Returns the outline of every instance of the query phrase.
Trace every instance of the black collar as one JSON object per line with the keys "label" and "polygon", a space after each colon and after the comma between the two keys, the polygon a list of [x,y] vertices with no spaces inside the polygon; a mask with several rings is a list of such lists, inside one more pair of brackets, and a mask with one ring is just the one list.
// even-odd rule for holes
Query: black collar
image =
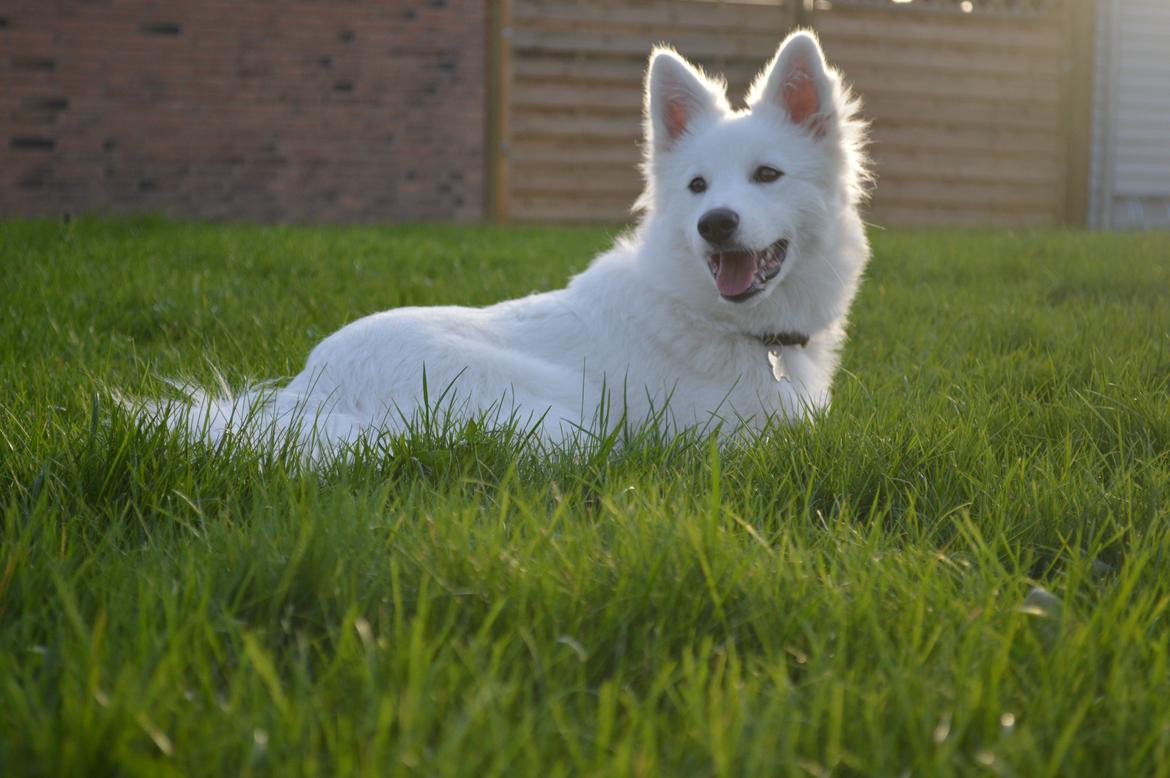
{"label": "black collar", "polygon": [[809,336],[801,333],[791,332],[783,332],[770,334],[754,336],[767,347],[786,346],[793,346],[806,347],[809,341]]}

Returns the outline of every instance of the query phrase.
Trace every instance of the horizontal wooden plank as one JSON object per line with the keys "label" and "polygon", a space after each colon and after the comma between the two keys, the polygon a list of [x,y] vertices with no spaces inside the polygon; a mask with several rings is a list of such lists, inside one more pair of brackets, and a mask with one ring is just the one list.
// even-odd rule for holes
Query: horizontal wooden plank
{"label": "horizontal wooden plank", "polygon": [[529,196],[517,195],[512,200],[510,206],[510,215],[515,221],[524,222],[568,223],[633,223],[636,219],[635,215],[630,211],[629,204],[613,200],[596,200],[567,196]]}
{"label": "horizontal wooden plank", "polygon": [[774,34],[741,34],[723,38],[704,35],[679,34],[666,38],[663,34],[593,31],[580,32],[564,31],[541,31],[518,28],[511,31],[511,41],[517,56],[522,56],[528,52],[607,53],[648,56],[653,46],[662,43],[671,45],[688,57],[700,58],[751,57],[763,62],[774,54],[779,40]]}
{"label": "horizontal wooden plank", "polygon": [[614,143],[610,142],[592,143],[587,140],[579,141],[563,141],[533,138],[525,141],[513,144],[510,154],[511,161],[517,164],[524,163],[536,165],[571,165],[586,164],[604,167],[617,166],[633,169],[642,159],[640,143],[628,141]]}
{"label": "horizontal wooden plank", "polygon": [[533,82],[526,80],[518,80],[512,85],[513,103],[516,108],[543,111],[565,109],[586,109],[593,112],[608,113],[638,113],[642,110],[642,92],[632,85],[618,89],[608,86],[593,85],[570,81],[558,82]]}
{"label": "horizontal wooden plank", "polygon": [[862,99],[862,116],[875,123],[923,124],[929,126],[935,124],[962,124],[974,127],[987,127],[995,129],[1046,131],[1058,136],[1064,132],[1065,121],[1062,115],[1051,106],[1025,102],[1021,103],[995,102],[933,98],[902,94],[893,91],[866,94]]}
{"label": "horizontal wooden plank", "polygon": [[518,140],[528,136],[543,136],[573,138],[594,138],[614,140],[633,140],[642,137],[641,116],[633,112],[623,116],[606,116],[585,112],[576,115],[566,112],[549,115],[516,110],[512,118],[513,137]]}
{"label": "horizontal wooden plank", "polygon": [[604,194],[631,204],[642,188],[642,181],[639,173],[632,168],[610,169],[599,169],[584,167],[559,167],[520,165],[513,167],[511,180],[514,192],[544,192],[587,193],[591,195]]}
{"label": "horizontal wooden plank", "polygon": [[1061,138],[1042,132],[1003,132],[955,125],[944,127],[915,124],[876,123],[871,129],[870,136],[871,149],[875,154],[889,148],[952,151],[958,154],[972,155],[979,154],[1007,159],[1023,157],[1062,161],[1067,150]]}
{"label": "horizontal wooden plank", "polygon": [[886,174],[930,180],[955,181],[978,181],[1031,183],[1062,182],[1065,172],[1064,165],[1057,161],[1024,158],[1006,159],[990,156],[981,157],[912,150],[883,149],[874,154],[878,190],[882,189]]}
{"label": "horizontal wooden plank", "polygon": [[739,30],[784,29],[793,21],[793,11],[788,3],[752,4],[665,1],[633,4],[623,2],[599,3],[534,2],[530,0],[517,0],[512,4],[511,14],[514,24],[547,29],[584,29],[601,25],[611,28],[676,28],[690,31],[699,30],[715,33],[733,33]]}
{"label": "horizontal wooden plank", "polygon": [[871,68],[854,69],[848,79],[852,86],[864,99],[872,94],[906,95],[958,101],[977,100],[986,102],[1011,103],[1023,102],[1051,106],[1059,104],[1062,98],[1059,81],[1047,79],[1029,79],[1007,80],[1000,76],[971,73],[966,75],[942,74],[926,71],[901,70],[875,67]]}
{"label": "horizontal wooden plank", "polygon": [[[571,58],[528,52],[516,58],[513,67],[514,78],[535,82],[575,82],[584,85],[603,85],[630,88],[640,92],[645,76],[650,49],[646,48],[638,57],[611,56],[597,53]],[[745,87],[751,82],[762,68],[765,60],[754,57],[724,60],[717,74],[724,77],[730,85]],[[696,63],[702,65],[702,61],[695,58]]]}
{"label": "horizontal wooden plank", "polygon": [[875,207],[903,203],[931,203],[943,206],[1004,209],[1013,208],[1050,212],[1062,207],[1064,202],[1064,188],[1056,181],[1039,182],[1028,184],[1001,182],[958,181],[933,178],[929,179],[887,176],[882,179],[872,199]]}
{"label": "horizontal wooden plank", "polygon": [[910,17],[878,10],[854,9],[834,9],[815,13],[812,22],[826,50],[831,52],[858,42],[870,42],[876,40],[898,40],[905,46],[932,46],[940,49],[967,48],[985,50],[1048,52],[1059,53],[1063,51],[1062,26],[1043,19],[1002,18],[967,16]]}
{"label": "horizontal wooden plank", "polygon": [[865,212],[864,217],[867,223],[875,227],[951,228],[956,227],[981,228],[1034,228],[1055,226],[1061,223],[1060,214],[1011,210],[986,210],[967,208],[945,208],[933,207],[928,204],[919,205],[909,204],[891,204],[880,206],[876,205]]}
{"label": "horizontal wooden plank", "polygon": [[847,78],[853,69],[886,68],[906,68],[935,73],[968,73],[997,74],[1028,79],[1038,77],[1059,78],[1065,73],[1065,58],[1061,52],[1049,50],[1036,51],[1023,47],[1009,50],[989,49],[984,52],[918,44],[909,45],[895,35],[848,40],[834,47],[835,40],[824,41],[826,57],[831,65],[843,71]]}

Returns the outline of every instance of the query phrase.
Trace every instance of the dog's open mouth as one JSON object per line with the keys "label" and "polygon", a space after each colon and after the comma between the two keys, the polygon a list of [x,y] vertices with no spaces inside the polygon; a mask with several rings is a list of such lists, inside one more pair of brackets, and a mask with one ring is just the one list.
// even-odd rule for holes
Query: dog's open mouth
{"label": "dog's open mouth", "polygon": [[763,290],[768,282],[779,273],[787,253],[788,243],[787,239],[780,239],[763,249],[753,250],[742,248],[731,249],[708,255],[707,261],[719,292],[724,299],[734,302],[743,302]]}

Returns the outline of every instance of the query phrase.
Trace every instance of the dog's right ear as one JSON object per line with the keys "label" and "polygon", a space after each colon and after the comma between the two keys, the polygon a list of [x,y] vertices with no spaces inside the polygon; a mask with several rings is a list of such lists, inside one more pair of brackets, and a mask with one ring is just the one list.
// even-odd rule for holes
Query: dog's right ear
{"label": "dog's right ear", "polygon": [[667,48],[656,48],[651,55],[646,81],[645,100],[645,132],[648,146],[656,151],[667,151],[698,122],[704,119],[717,116],[728,108],[723,83],[710,79],[671,49]]}

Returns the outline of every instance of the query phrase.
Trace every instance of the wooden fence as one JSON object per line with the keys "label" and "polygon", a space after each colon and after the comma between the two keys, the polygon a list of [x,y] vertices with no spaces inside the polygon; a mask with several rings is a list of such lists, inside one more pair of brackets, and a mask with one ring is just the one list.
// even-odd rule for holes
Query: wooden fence
{"label": "wooden fence", "polygon": [[1088,84],[1086,65],[1071,54],[1085,37],[1071,8],[1087,6],[1086,0],[994,0],[927,0],[895,5],[883,0],[819,1],[811,12],[791,0],[770,3],[693,0],[603,0],[504,0],[496,5],[492,133],[489,153],[490,209],[497,220],[556,222],[629,222],[629,207],[640,189],[641,82],[650,46],[664,41],[709,70],[726,75],[734,103],[786,33],[799,23],[817,29],[830,60],[863,97],[879,184],[866,216],[872,223],[894,226],[1042,226],[1082,222],[1087,164]]}

